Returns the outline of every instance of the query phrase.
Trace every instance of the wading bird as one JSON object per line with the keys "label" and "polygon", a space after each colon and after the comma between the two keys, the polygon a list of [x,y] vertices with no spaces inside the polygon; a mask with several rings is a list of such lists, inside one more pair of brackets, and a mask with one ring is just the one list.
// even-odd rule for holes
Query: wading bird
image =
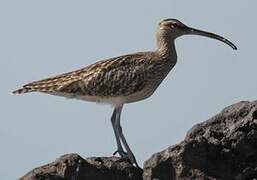
{"label": "wading bird", "polygon": [[175,19],[165,19],[160,22],[157,29],[157,49],[154,51],[133,53],[100,61],[81,69],[30,83],[23,86],[22,88],[11,93],[15,94],[19,94],[31,92],[40,92],[60,96],[88,101],[111,104],[114,108],[111,120],[117,144],[117,149],[114,153],[114,156],[117,152],[121,157],[128,157],[132,163],[138,166],[136,159],[131,150],[123,134],[120,122],[121,113],[124,104],[139,101],[150,97],[177,62],[177,57],[174,40],[177,38],[184,35],[197,35],[204,36],[218,40],[227,44],[236,50],[237,48],[232,42],[216,34],[196,29],[189,27]]}

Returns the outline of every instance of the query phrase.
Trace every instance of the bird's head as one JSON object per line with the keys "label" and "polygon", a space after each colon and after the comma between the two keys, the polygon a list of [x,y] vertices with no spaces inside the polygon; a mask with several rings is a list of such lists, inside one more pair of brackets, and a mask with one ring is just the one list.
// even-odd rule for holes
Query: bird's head
{"label": "bird's head", "polygon": [[231,42],[225,38],[219,35],[209,32],[204,31],[189,27],[184,24],[178,20],[174,19],[164,19],[159,23],[158,30],[157,29],[158,36],[161,36],[167,38],[171,38],[175,39],[183,35],[198,35],[207,37],[215,39],[227,44],[235,50],[238,48]]}

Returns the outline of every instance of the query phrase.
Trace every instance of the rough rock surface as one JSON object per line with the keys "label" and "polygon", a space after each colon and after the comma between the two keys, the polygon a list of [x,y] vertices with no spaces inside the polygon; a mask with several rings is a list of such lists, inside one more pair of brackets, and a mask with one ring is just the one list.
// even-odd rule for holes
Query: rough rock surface
{"label": "rough rock surface", "polygon": [[246,102],[244,101],[230,106],[226,108],[220,113],[208,120],[196,125],[190,129],[185,138],[180,144],[172,146],[162,152],[154,154],[150,159],[145,162],[144,169],[144,180],[152,180],[193,179],[221,179],[228,180],[233,179],[238,180],[253,179],[257,178],[257,101],[253,102]]}
{"label": "rough rock surface", "polygon": [[79,156],[80,155],[74,154],[68,154],[62,156],[53,162],[49,164],[36,168],[19,179],[22,180],[142,180],[142,169],[137,168],[131,165],[131,164],[128,160],[115,157],[95,157],[84,159]]}
{"label": "rough rock surface", "polygon": [[115,157],[102,157],[82,159],[78,154],[70,154],[62,156],[55,161],[51,163],[35,169],[23,176],[20,180],[143,180],[163,180],[200,179],[213,180],[220,179],[228,180],[232,179],[237,180],[257,179],[257,101],[251,102],[244,101],[230,106],[226,108],[220,113],[208,120],[198,124],[189,130],[184,140],[179,144],[172,146],[161,152],[155,154],[148,160],[144,163],[144,173],[141,169],[133,167],[128,160]]}

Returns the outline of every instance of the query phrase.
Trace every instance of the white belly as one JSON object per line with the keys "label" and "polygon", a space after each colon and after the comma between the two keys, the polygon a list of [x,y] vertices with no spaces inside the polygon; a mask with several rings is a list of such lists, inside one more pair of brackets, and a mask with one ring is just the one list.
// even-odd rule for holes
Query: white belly
{"label": "white belly", "polygon": [[92,102],[105,104],[109,104],[115,107],[119,106],[125,103],[126,102],[126,98],[122,96],[118,97],[107,97],[91,96],[84,96],[71,94],[67,93],[62,93],[57,92],[53,93],[49,93],[49,94],[57,96],[65,97],[71,99],[76,99],[86,101]]}

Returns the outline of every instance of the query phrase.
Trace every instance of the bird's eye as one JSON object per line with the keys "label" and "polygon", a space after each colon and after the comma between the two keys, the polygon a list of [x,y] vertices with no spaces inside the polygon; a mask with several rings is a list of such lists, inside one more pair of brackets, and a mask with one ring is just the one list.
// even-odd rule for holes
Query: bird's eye
{"label": "bird's eye", "polygon": [[173,23],[172,25],[173,27],[177,27],[179,25],[177,23]]}

